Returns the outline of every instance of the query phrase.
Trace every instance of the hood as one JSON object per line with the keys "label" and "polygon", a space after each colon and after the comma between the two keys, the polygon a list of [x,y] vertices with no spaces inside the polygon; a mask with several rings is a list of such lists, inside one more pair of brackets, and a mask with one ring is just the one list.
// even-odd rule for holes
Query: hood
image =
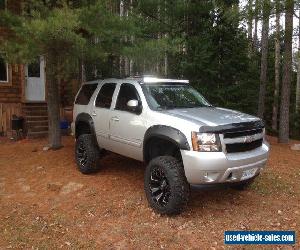
{"label": "hood", "polygon": [[200,108],[173,109],[164,111],[161,111],[162,113],[173,116],[183,119],[188,120],[191,122],[201,125],[214,126],[229,124],[255,121],[259,120],[259,118],[243,113],[236,111],[228,109],[212,107],[202,107]]}

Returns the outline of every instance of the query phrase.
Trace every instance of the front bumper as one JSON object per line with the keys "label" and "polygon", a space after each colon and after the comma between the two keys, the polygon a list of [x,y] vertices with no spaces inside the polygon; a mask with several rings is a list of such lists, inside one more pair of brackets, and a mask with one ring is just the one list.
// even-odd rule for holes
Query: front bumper
{"label": "front bumper", "polygon": [[264,141],[261,147],[255,149],[247,152],[226,154],[223,152],[201,152],[182,150],[181,151],[182,158],[186,177],[189,183],[194,185],[203,184],[230,183],[238,182],[246,180],[242,178],[244,171],[252,169],[257,169],[253,174],[258,175],[265,165],[267,161],[270,147],[268,143]]}

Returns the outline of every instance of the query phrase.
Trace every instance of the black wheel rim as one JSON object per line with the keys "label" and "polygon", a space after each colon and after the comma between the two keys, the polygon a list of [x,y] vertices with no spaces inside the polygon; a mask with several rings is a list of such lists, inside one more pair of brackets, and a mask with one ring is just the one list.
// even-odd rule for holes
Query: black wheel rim
{"label": "black wheel rim", "polygon": [[77,156],[79,163],[82,167],[85,167],[87,163],[88,157],[87,158],[87,153],[85,148],[83,142],[80,142],[77,148]]}
{"label": "black wheel rim", "polygon": [[158,205],[162,207],[166,206],[168,203],[171,192],[170,193],[170,188],[169,183],[164,172],[159,168],[157,167],[152,169],[150,176],[150,183],[149,185],[151,197],[154,202]]}

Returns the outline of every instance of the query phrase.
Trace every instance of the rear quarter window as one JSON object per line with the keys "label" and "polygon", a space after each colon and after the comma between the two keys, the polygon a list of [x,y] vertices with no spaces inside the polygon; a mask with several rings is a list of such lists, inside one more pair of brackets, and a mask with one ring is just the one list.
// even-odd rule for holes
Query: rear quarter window
{"label": "rear quarter window", "polygon": [[83,105],[87,105],[89,102],[91,97],[96,89],[98,84],[97,83],[95,84],[87,84],[83,85],[75,101],[75,104]]}

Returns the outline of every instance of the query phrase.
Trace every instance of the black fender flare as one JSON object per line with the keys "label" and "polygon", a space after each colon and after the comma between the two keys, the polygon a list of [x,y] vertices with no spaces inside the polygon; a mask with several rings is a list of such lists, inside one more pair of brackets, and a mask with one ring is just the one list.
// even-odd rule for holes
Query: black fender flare
{"label": "black fender flare", "polygon": [[179,130],[175,128],[169,126],[161,125],[156,125],[149,127],[145,134],[144,138],[143,147],[143,151],[144,161],[146,158],[146,153],[147,155],[146,148],[147,142],[152,138],[158,138],[166,140],[171,142],[175,144],[179,149],[184,150],[190,150],[190,146],[185,135]]}
{"label": "black fender flare", "polygon": [[81,113],[76,117],[75,126],[75,138],[78,138],[77,133],[77,126],[79,122],[83,122],[87,124],[88,124],[89,127],[92,135],[96,138],[96,134],[94,124],[94,122],[91,116],[87,113]]}

